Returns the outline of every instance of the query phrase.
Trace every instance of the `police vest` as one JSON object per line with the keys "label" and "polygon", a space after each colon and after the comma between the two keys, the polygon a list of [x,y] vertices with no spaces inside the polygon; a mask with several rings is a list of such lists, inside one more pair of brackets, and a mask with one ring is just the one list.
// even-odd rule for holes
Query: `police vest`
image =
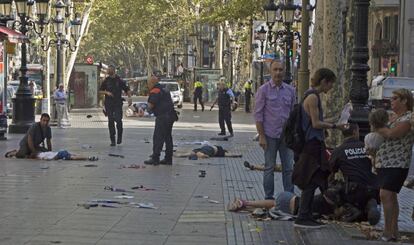
{"label": "police vest", "polygon": [[219,90],[218,97],[218,106],[223,109],[230,109],[231,105],[231,98],[229,94],[227,94],[227,91],[230,89],[226,89],[222,90]]}

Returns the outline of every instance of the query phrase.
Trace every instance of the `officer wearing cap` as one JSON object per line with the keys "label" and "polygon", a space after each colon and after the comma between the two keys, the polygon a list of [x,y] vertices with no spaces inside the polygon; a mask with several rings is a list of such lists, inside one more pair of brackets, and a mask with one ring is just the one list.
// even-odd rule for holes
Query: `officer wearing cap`
{"label": "officer wearing cap", "polygon": [[199,78],[194,84],[194,93],[193,91],[194,97],[193,96],[194,106],[194,111],[197,111],[197,100],[198,100],[202,108],[202,111],[204,111],[204,104],[202,100],[203,86],[202,82],[199,81]]}
{"label": "officer wearing cap", "polygon": [[210,110],[212,110],[212,109],[216,103],[218,103],[219,111],[219,123],[221,131],[218,135],[222,136],[226,135],[226,131],[225,124],[226,123],[228,131],[229,131],[231,137],[234,136],[233,131],[231,119],[231,107],[233,103],[235,97],[233,92],[232,91],[224,81],[225,80],[221,79],[218,85],[219,86],[218,95],[217,99],[214,102]]}
{"label": "officer wearing cap", "polygon": [[[145,164],[154,165],[163,164],[168,165],[172,165],[173,148],[172,129],[174,122],[178,120],[178,119],[171,97],[170,93],[158,83],[159,79],[154,76],[150,78],[147,84],[150,92],[148,100],[148,105],[149,109],[153,112],[156,118],[155,121],[155,126],[153,136],[153,152],[149,160],[144,161]],[[160,161],[160,155],[165,141],[166,146],[165,155],[164,159]]]}
{"label": "officer wearing cap", "polygon": [[249,113],[250,111],[251,96],[253,95],[252,90],[252,80],[248,80],[245,84],[244,86],[245,98],[245,112]]}
{"label": "officer wearing cap", "polygon": [[109,132],[110,136],[111,146],[115,146],[115,138],[116,134],[115,127],[115,123],[116,121],[117,135],[117,144],[121,144],[122,142],[123,125],[122,121],[123,113],[122,108],[123,104],[122,91],[128,94],[128,105],[130,106],[132,103],[131,94],[130,90],[125,81],[122,80],[115,72],[115,66],[111,65],[108,68],[108,75],[102,83],[99,90],[99,94],[105,95],[105,103],[104,103],[106,114],[108,118],[108,124]]}

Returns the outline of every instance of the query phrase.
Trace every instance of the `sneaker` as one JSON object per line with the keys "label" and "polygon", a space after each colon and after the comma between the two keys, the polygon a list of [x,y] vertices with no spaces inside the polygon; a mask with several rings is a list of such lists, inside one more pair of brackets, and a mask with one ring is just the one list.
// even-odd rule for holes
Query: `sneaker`
{"label": "sneaker", "polygon": [[115,142],[111,142],[110,146],[116,146]]}
{"label": "sneaker", "polygon": [[220,136],[225,136],[227,134],[225,132],[221,132],[217,134]]}
{"label": "sneaker", "polygon": [[163,165],[172,165],[172,160],[168,160],[164,159],[159,162],[159,163]]}
{"label": "sneaker", "polygon": [[234,137],[234,134],[232,133],[230,133],[229,137]]}
{"label": "sneaker", "polygon": [[144,164],[149,165],[153,165],[155,166],[160,164],[159,160],[155,160],[152,158],[149,159],[145,161],[144,160]]}
{"label": "sneaker", "polygon": [[243,163],[245,167],[251,169],[249,170],[254,170],[254,166],[249,163],[248,161],[244,161],[244,163]]}
{"label": "sneaker", "polygon": [[303,220],[297,219],[294,223],[294,227],[298,228],[315,229],[322,228],[324,225],[314,220],[309,219]]}

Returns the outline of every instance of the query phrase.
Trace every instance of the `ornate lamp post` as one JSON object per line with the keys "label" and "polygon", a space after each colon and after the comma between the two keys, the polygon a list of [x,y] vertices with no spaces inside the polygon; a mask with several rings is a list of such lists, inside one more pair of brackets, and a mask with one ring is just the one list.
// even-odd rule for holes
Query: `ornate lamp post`
{"label": "ornate lamp post", "polygon": [[369,108],[367,104],[368,99],[368,95],[367,73],[370,69],[367,63],[369,58],[369,54],[367,45],[368,43],[368,11],[370,3],[370,0],[355,0],[354,3],[356,8],[355,19],[355,40],[352,52],[351,81],[350,100],[351,100],[353,109],[351,115],[350,122],[358,123],[359,124],[362,139],[369,131],[369,125],[368,120]]}
{"label": "ornate lamp post", "polygon": [[261,29],[257,32],[258,36],[258,38],[261,44],[260,49],[261,58],[260,71],[260,85],[263,85],[264,81],[264,76],[263,72],[264,66],[263,62],[264,48],[264,43],[266,39],[267,32],[264,28],[264,26],[261,26]]}
{"label": "ornate lamp post", "polygon": [[[285,46],[285,76],[284,81],[290,84],[292,80],[291,67],[292,50],[293,42],[293,34],[291,30],[292,25],[295,20],[295,11],[301,7],[293,5],[292,0],[286,0],[287,3],[283,5],[276,5],[274,0],[270,0],[268,4],[264,6],[266,21],[269,31],[268,39],[270,44],[275,44],[278,42],[278,39],[282,39]],[[279,30],[273,34],[272,31],[273,27],[276,22],[283,22],[285,29],[283,30]],[[272,41],[274,35],[275,37],[275,41]],[[276,45],[275,46],[275,52],[276,50]]]}
{"label": "ornate lamp post", "polygon": [[[35,117],[34,99],[28,85],[27,69],[27,45],[24,41],[21,46],[21,65],[20,70],[21,74],[20,79],[20,83],[14,99],[13,97],[13,116],[12,123],[9,128],[9,133],[26,133],[29,127],[33,124]],[[40,0],[36,1],[38,22],[35,22],[30,16],[32,12],[32,8],[34,4],[34,0],[14,0],[19,20],[14,21],[13,28],[18,30],[25,36],[30,30],[34,30],[41,37],[44,29],[44,28],[47,23],[47,16],[49,0]],[[12,0],[8,1],[1,1],[1,8],[5,10],[10,15]]]}

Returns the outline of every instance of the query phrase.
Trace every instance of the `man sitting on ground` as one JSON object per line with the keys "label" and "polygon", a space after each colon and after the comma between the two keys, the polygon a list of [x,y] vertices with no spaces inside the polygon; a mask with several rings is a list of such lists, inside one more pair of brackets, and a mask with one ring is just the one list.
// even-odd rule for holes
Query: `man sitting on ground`
{"label": "man sitting on ground", "polygon": [[[40,122],[35,123],[30,127],[28,131],[19,144],[19,149],[16,153],[16,158],[20,158],[35,157],[38,152],[52,151],[52,147],[51,138],[52,138],[51,129],[49,126],[50,116],[46,113],[41,114]],[[46,149],[44,142],[46,138],[47,147]]]}

